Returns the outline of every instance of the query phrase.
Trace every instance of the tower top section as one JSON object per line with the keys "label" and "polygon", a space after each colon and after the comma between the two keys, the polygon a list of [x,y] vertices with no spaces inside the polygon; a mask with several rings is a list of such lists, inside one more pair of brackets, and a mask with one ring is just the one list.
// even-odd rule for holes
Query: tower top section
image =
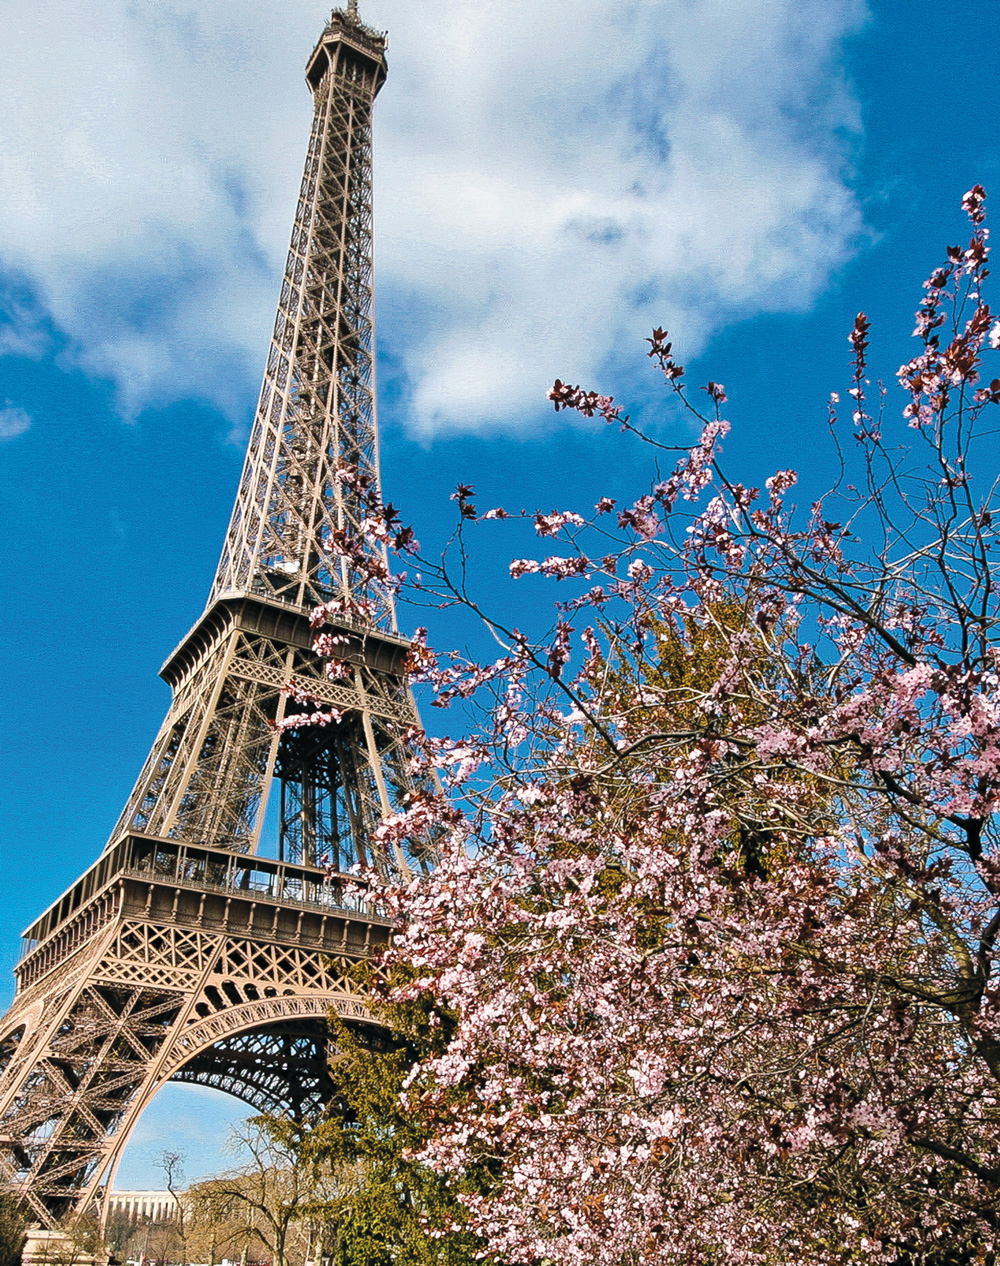
{"label": "tower top section", "polygon": [[386,60],[387,34],[367,26],[359,19],[356,0],[351,0],[347,7],[334,9],[321,37],[307,64],[306,78],[314,94],[331,68],[350,77],[356,76],[373,84],[373,95],[378,92],[386,76]]}
{"label": "tower top section", "polygon": [[352,6],[334,9],[308,62],[306,74],[313,96],[313,123],[273,335],[241,483],[209,605],[222,598],[250,594],[298,608],[301,613],[332,604],[348,623],[386,632],[395,628],[386,552],[368,531],[369,504],[379,487],[375,390],[372,234],[372,104],[386,76],[386,35],[363,25]]}

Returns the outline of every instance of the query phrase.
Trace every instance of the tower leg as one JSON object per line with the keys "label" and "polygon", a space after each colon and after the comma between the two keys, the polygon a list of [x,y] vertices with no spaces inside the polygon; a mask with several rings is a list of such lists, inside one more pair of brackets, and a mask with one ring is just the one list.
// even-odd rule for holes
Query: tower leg
{"label": "tower leg", "polygon": [[[51,992],[40,1008],[28,997],[9,1014],[6,1048],[13,1052],[0,1083],[0,1183],[23,1199],[32,1219],[53,1230],[97,1204],[105,1177],[115,1169],[134,1125],[159,1088],[170,1079],[217,1086],[257,1108],[301,1117],[320,1108],[328,1096],[326,1019],[331,1010],[362,1023],[370,1017],[346,974],[348,961],[329,957],[331,951],[364,931],[339,920],[324,954],[300,944],[254,935],[233,935],[123,917],[79,953],[69,988]],[[246,901],[245,922],[254,920],[254,903]]]}

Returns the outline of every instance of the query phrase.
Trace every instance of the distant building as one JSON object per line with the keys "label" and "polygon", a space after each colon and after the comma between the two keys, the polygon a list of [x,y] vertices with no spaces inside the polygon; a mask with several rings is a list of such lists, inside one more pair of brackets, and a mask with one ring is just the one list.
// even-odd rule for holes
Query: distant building
{"label": "distant building", "polygon": [[110,1214],[123,1214],[131,1221],[137,1223],[155,1223],[177,1221],[179,1214],[179,1206],[176,1197],[168,1191],[150,1191],[114,1191],[107,1197]]}

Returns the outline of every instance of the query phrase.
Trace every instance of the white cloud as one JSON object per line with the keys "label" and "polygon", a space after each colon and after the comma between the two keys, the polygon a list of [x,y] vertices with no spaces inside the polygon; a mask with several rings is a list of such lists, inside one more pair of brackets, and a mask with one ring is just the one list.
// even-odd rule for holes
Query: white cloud
{"label": "white cloud", "polygon": [[45,315],[25,284],[18,278],[12,277],[7,279],[7,285],[0,277],[0,356],[10,355],[30,359],[37,359],[43,356],[50,342],[45,328]]}
{"label": "white cloud", "polygon": [[[856,105],[838,70],[841,41],[865,19],[861,0],[440,0],[362,0],[365,20],[391,29],[390,76],[377,110],[377,257],[381,342],[405,375],[412,425],[418,432],[508,425],[533,413],[554,375],[593,382],[616,351],[636,349],[651,324],[667,324],[688,355],[724,322],[756,312],[806,307],[849,254],[863,226],[843,173],[842,135],[858,126]],[[261,368],[306,140],[309,110],[300,72],[324,13],[309,0],[248,4],[243,0],[65,0],[58,6],[17,6],[8,0],[0,67],[7,97],[0,156],[0,262],[24,274],[82,366],[116,381],[124,411],[194,395],[238,412]]]}
{"label": "white cloud", "polygon": [[0,442],[15,438],[28,430],[32,420],[29,414],[22,408],[10,406],[9,402],[5,407],[0,408]]}

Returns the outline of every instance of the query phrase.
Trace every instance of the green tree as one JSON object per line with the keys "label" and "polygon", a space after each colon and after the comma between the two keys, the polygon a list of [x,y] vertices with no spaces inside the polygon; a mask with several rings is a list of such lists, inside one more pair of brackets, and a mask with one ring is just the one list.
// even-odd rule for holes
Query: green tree
{"label": "green tree", "polygon": [[25,1239],[26,1220],[18,1203],[8,1195],[0,1193],[0,1266],[20,1266]]}
{"label": "green tree", "polygon": [[[406,1076],[414,1063],[444,1049],[451,1026],[450,1019],[423,1001],[382,1006],[380,1017],[388,1027],[388,1037],[377,1043],[334,1019],[339,1054],[333,1069],[337,1092],[330,1114],[309,1136],[308,1147],[328,1160],[342,1177],[339,1199],[325,1211],[322,1249],[337,1266],[466,1266],[481,1261],[482,1241],[465,1228],[466,1216],[459,1195],[479,1191],[490,1183],[486,1169],[464,1175],[461,1180],[442,1176],[418,1159],[436,1112],[447,1106],[409,1102],[404,1095]],[[378,983],[370,978],[364,982],[368,991],[378,994]]]}

